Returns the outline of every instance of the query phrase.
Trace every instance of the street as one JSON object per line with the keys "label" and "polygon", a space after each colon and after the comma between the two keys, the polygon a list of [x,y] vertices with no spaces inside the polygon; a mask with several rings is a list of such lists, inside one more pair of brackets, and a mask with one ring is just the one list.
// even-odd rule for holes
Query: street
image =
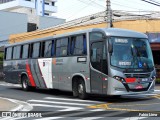
{"label": "street", "polygon": [[[160,116],[160,86],[156,86],[156,88],[155,93],[150,94],[146,95],[128,96],[123,96],[119,98],[110,97],[104,96],[93,96],[95,95],[90,96],[87,100],[81,100],[73,97],[71,92],[60,91],[54,90],[41,90],[39,89],[32,91],[27,92],[22,90],[20,85],[16,85],[8,83],[1,81],[0,84],[0,97],[8,98],[23,101],[27,103],[33,107],[33,109],[29,112],[37,112],[42,113],[42,118],[34,118],[37,119],[46,119],[46,120],[50,119],[67,120],[65,119],[72,120],[76,119],[79,120],[95,120],[93,119],[101,120],[106,119],[108,116],[111,120],[122,119],[129,120],[130,117],[134,120],[139,119],[149,120],[153,119],[157,119],[158,120]],[[15,119],[23,119],[21,118],[12,118]],[[26,119],[31,119],[29,118],[23,118]]]}

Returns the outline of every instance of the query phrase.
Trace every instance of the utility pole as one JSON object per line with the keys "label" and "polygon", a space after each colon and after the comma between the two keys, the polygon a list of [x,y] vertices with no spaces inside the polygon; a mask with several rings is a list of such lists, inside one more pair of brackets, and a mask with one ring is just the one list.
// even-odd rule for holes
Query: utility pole
{"label": "utility pole", "polygon": [[106,0],[106,10],[107,22],[107,26],[108,28],[112,27],[112,18],[111,5],[110,0]]}

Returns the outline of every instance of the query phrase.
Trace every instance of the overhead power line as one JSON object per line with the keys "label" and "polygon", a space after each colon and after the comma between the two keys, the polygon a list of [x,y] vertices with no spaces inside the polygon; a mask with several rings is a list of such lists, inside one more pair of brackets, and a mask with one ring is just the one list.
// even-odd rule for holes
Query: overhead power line
{"label": "overhead power line", "polygon": [[158,2],[154,0],[149,0],[155,3],[160,4],[160,2]]}
{"label": "overhead power line", "polygon": [[160,4],[158,4],[150,0],[151,1],[144,0],[140,0],[146,2],[153,5],[158,6],[160,7]]}

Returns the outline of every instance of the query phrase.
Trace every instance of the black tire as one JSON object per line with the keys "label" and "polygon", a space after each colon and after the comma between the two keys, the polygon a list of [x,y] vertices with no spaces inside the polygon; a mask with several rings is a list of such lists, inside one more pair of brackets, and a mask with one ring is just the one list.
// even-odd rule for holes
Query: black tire
{"label": "black tire", "polygon": [[31,90],[31,88],[28,84],[28,77],[24,76],[23,75],[21,82],[22,89],[25,91],[27,91]]}
{"label": "black tire", "polygon": [[78,83],[77,89],[78,95],[79,98],[82,99],[86,99],[88,96],[86,92],[86,89],[84,81],[81,79],[80,79]]}
{"label": "black tire", "polygon": [[78,85],[76,81],[77,81],[79,80],[75,80],[73,83],[72,89],[73,93],[74,98],[75,97],[78,97]]}

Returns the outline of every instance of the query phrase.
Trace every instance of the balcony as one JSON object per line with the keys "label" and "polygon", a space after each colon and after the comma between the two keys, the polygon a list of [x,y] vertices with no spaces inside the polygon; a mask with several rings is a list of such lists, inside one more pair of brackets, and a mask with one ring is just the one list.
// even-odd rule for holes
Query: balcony
{"label": "balcony", "polygon": [[0,0],[0,4],[1,4],[5,3],[10,2],[15,0]]}
{"label": "balcony", "polygon": [[46,5],[45,6],[45,11],[49,13],[56,13],[57,11],[57,7],[56,6]]}
{"label": "balcony", "polygon": [[1,2],[4,2],[0,4],[0,10],[12,10],[17,8],[26,7],[31,8],[35,8],[35,4],[34,3],[30,1],[20,0],[1,0]]}

